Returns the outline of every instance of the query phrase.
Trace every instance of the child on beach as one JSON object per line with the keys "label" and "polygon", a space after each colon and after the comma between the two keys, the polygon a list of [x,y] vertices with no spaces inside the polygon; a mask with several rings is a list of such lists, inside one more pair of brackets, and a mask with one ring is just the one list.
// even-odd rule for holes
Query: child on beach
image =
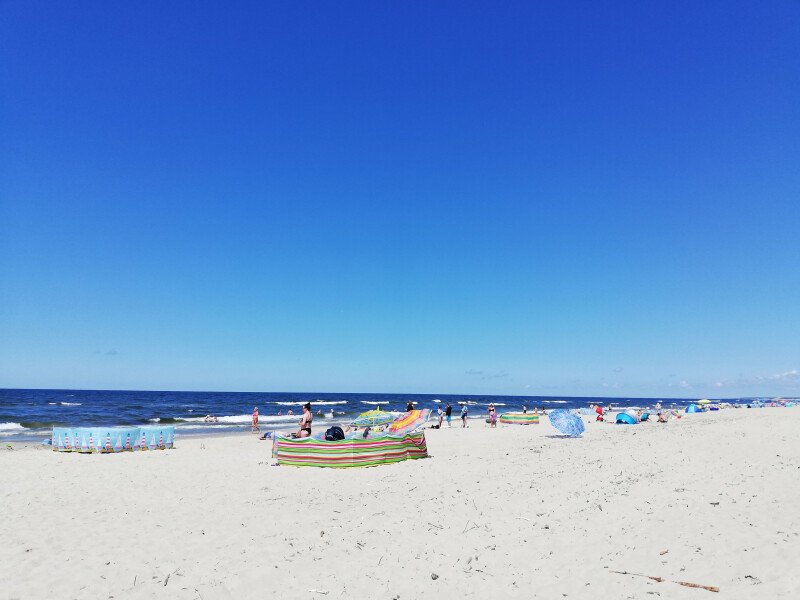
{"label": "child on beach", "polygon": [[462,407],[461,414],[462,424],[462,428],[466,428],[467,426],[467,422],[468,408],[466,404],[466,402]]}
{"label": "child on beach", "polygon": [[497,416],[495,408],[493,404],[490,404],[488,408],[488,420],[490,424],[490,428],[496,428],[497,420]]}
{"label": "child on beach", "polygon": [[255,432],[259,431],[258,419],[259,415],[258,407],[254,407],[252,418],[252,424],[251,431]]}

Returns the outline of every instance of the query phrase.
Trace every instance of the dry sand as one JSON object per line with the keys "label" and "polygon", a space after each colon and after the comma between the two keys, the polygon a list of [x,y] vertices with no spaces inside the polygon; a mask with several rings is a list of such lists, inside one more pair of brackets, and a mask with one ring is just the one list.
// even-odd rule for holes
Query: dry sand
{"label": "dry sand", "polygon": [[[428,432],[430,459],[366,469],[338,470],[270,466],[269,445],[250,436],[179,439],[174,451],[110,455],[58,454],[40,447],[0,452],[0,598],[299,598],[327,600],[342,598],[410,599],[423,598],[796,598],[800,585],[800,506],[800,409],[731,410],[691,416],[663,425],[617,426],[591,423],[582,439],[555,439],[550,425],[483,427]],[[670,580],[719,586],[721,593],[683,587]],[[658,583],[642,577],[614,574],[612,569],[659,576],[669,581]]]}

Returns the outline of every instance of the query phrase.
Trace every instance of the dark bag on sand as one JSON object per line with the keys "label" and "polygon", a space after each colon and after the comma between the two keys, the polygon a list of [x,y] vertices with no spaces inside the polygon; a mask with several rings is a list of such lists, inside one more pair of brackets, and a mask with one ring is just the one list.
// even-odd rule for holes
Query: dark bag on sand
{"label": "dark bag on sand", "polygon": [[325,440],[330,441],[342,440],[346,438],[343,431],[339,426],[334,426],[326,430],[325,435]]}

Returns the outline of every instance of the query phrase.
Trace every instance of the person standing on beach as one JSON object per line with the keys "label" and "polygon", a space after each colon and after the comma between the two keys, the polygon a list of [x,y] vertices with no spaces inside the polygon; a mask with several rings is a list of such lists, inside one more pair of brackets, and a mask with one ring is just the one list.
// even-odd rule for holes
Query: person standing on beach
{"label": "person standing on beach", "polygon": [[443,411],[441,407],[441,406],[437,408],[438,420],[437,429],[441,429],[441,428],[443,421]]}
{"label": "person standing on beach", "polygon": [[445,414],[448,425],[448,427],[451,427],[451,422],[452,408],[449,402],[448,404],[447,402],[445,410]]}
{"label": "person standing on beach", "polygon": [[488,418],[491,428],[496,428],[497,421],[497,417],[496,410],[493,404],[490,404],[488,408]]}
{"label": "person standing on beach", "polygon": [[254,407],[253,413],[252,416],[252,424],[251,431],[255,432],[259,431],[259,424],[258,426],[259,414],[258,407]]}
{"label": "person standing on beach", "polygon": [[466,404],[466,402],[462,407],[461,414],[462,424],[462,428],[466,428],[467,426],[467,422],[468,408]]}
{"label": "person standing on beach", "polygon": [[414,402],[409,400],[407,404],[406,411],[406,412],[410,412],[414,410]]}

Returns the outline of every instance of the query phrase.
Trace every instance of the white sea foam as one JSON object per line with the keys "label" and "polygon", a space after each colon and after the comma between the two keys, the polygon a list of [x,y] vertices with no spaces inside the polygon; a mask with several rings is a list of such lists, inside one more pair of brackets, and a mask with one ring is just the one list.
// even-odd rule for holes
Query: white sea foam
{"label": "white sea foam", "polygon": [[60,402],[60,405],[65,406],[78,406],[82,405],[82,403],[68,402]]}
{"label": "white sea foam", "polygon": [[[323,405],[332,405],[347,404],[348,400],[334,401],[313,400],[309,402],[314,406]],[[301,406],[307,403],[307,401],[298,401],[296,402],[274,402],[274,404],[284,406]]]}
{"label": "white sea foam", "polygon": [[564,404],[568,402],[564,400],[563,400],[554,400],[550,401],[544,401],[542,402],[547,403]]}
{"label": "white sea foam", "polygon": [[21,424],[13,422],[7,422],[5,423],[0,423],[0,431],[6,432],[21,431],[26,430]]}
{"label": "white sea foam", "polygon": [[385,402],[375,401],[361,401],[362,404],[371,405],[377,405],[375,406],[381,405],[385,405],[389,403],[390,402],[383,401]]}
{"label": "white sea foam", "polygon": [[[216,422],[206,424],[213,426],[215,423],[229,424],[250,424],[252,421],[252,414],[238,415],[218,416]],[[297,414],[295,415],[259,415],[259,423],[280,422],[287,422],[298,421],[301,415]],[[182,420],[186,422],[197,423],[206,423],[205,417],[189,417]]]}

